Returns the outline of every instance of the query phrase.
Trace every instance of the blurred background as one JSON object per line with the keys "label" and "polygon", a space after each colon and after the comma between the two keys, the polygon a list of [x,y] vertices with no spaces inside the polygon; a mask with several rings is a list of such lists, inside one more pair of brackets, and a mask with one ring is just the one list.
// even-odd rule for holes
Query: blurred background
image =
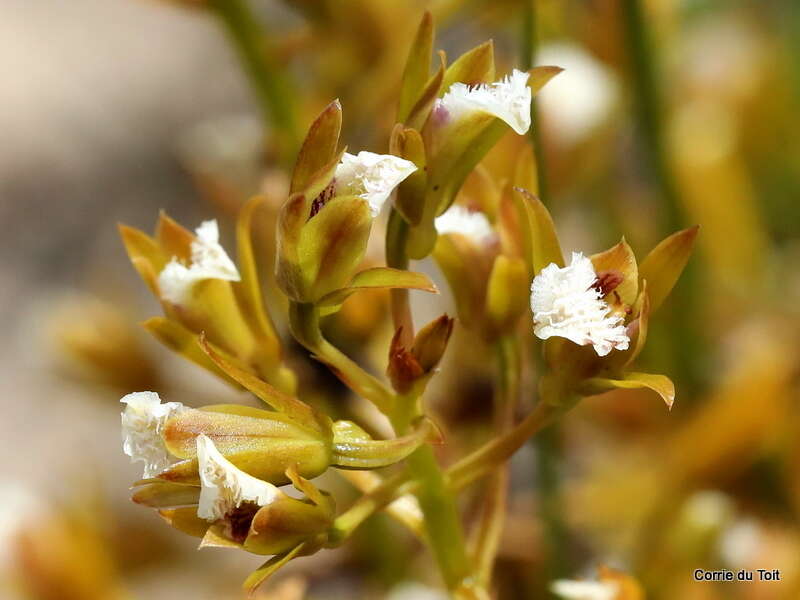
{"label": "blurred background", "polygon": [[[271,201],[258,226],[264,274],[271,273],[271,225],[285,189],[292,144],[322,107],[337,96],[344,106],[344,141],[352,148],[386,152],[403,64],[422,12],[431,9],[438,28],[437,46],[454,56],[492,37],[501,72],[531,64],[565,68],[539,95],[534,125],[541,197],[553,214],[565,251],[598,252],[625,236],[640,258],[669,232],[700,224],[697,250],[675,293],[653,324],[642,366],[672,376],[679,394],[671,412],[646,392],[625,391],[587,399],[552,434],[560,540],[543,535],[535,448],[524,448],[513,461],[513,491],[497,570],[499,598],[540,598],[553,577],[592,577],[598,565],[610,565],[635,575],[654,599],[800,599],[800,415],[797,410],[800,364],[800,5],[794,0],[385,0],[251,0],[269,71],[286,103],[277,118],[250,84],[255,75],[219,9],[200,0],[5,0],[0,7],[0,321],[4,343],[0,345],[0,567],[9,597],[53,599],[136,598],[237,598],[241,578],[261,562],[258,557],[215,549],[196,552],[196,541],[163,526],[156,514],[130,503],[128,487],[139,472],[120,451],[118,398],[128,392],[152,388],[167,400],[196,405],[242,398],[157,345],[136,324],[159,311],[126,259],[116,228],[118,221],[150,231],[161,208],[189,228],[216,216],[229,243],[236,209],[246,197],[261,190]],[[413,538],[379,515],[347,547],[291,563],[263,597],[438,599],[429,559]],[[467,333],[458,330],[447,360],[431,398],[450,432],[445,462],[484,439],[492,377]],[[386,297],[347,302],[344,315],[328,325],[332,337],[378,371],[384,370],[387,339]],[[720,584],[693,582],[694,568],[780,569],[782,581]],[[295,349],[323,402],[349,402],[349,412],[362,410]],[[419,305],[420,321],[452,309],[446,296]],[[502,172],[507,150],[502,143],[485,164]],[[330,481],[345,507],[355,494],[341,482]],[[466,495],[464,512],[471,515],[477,498]],[[372,259],[382,261],[378,237]]]}

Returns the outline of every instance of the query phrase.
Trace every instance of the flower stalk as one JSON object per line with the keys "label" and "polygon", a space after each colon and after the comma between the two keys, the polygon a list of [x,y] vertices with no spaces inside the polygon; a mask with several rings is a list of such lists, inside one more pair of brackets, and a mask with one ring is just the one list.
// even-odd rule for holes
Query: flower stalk
{"label": "flower stalk", "polygon": [[278,144],[278,153],[284,163],[293,159],[300,140],[294,106],[288,77],[269,47],[267,35],[246,0],[208,0],[208,6],[216,15],[226,30],[252,86],[259,109],[269,130],[275,133]]}

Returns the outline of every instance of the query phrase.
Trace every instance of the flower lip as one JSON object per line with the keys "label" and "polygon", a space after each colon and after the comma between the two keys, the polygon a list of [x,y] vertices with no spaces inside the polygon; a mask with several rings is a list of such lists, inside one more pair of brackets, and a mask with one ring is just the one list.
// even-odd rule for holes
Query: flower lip
{"label": "flower lip", "polygon": [[204,222],[195,230],[196,238],[191,244],[191,262],[188,267],[182,263],[175,257],[166,265],[159,275],[158,282],[162,299],[166,300],[174,304],[180,304],[184,302],[192,287],[198,282],[205,279],[218,279],[230,281],[240,281],[240,275],[235,265],[219,242],[219,232],[216,220],[209,220]]}
{"label": "flower lip", "polygon": [[562,268],[553,263],[542,269],[531,284],[531,306],[534,322],[534,334],[541,339],[545,340],[551,337],[564,337],[579,345],[592,345],[598,356],[605,356],[614,349],[627,350],[630,341],[622,317],[612,313],[611,308],[602,298],[602,292],[597,289],[598,278],[590,259],[582,254],[573,252],[570,265]]}
{"label": "flower lip", "polygon": [[369,204],[371,213],[373,217],[377,216],[390,194],[400,183],[417,170],[416,165],[411,161],[392,155],[382,155],[366,151],[361,151],[356,155],[344,153],[335,173],[336,189],[336,195],[356,195],[366,200]]}
{"label": "flower lip", "polygon": [[276,486],[247,474],[236,467],[222,455],[208,436],[202,434],[197,437],[197,452],[201,485],[201,491],[197,513],[198,517],[210,521],[217,521],[228,516],[245,503],[251,503],[261,507],[272,503],[281,493]]}
{"label": "flower lip", "polygon": [[464,235],[480,245],[485,245],[495,240],[497,236],[485,214],[479,211],[472,211],[465,207],[458,205],[453,205],[444,213],[435,219],[435,226],[438,234],[457,234]]}
{"label": "flower lip", "polygon": [[162,437],[162,432],[166,422],[172,415],[185,409],[184,405],[178,402],[169,402],[162,404],[158,393],[146,391],[128,394],[119,401],[127,405],[122,415],[123,452],[131,458],[131,462],[144,462],[143,478],[151,478],[177,461],[168,451]]}
{"label": "flower lip", "polygon": [[514,69],[511,74],[500,81],[472,86],[460,82],[454,83],[436,104],[434,110],[446,109],[451,118],[457,119],[464,114],[476,111],[486,112],[505,122],[517,133],[521,135],[527,132],[531,124],[530,112],[532,96],[531,90],[527,84],[529,73]]}

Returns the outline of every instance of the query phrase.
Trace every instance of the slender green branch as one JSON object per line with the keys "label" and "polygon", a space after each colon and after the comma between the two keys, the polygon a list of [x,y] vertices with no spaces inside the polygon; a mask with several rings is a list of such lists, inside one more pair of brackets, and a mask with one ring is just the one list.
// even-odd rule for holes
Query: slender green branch
{"label": "slender green branch", "polygon": [[[498,464],[503,464],[531,437],[549,425],[562,413],[563,409],[540,402],[534,410],[521,422],[502,436],[494,439],[468,455],[445,471],[445,481],[450,492],[455,493],[496,469]],[[366,519],[389,503],[406,494],[418,492],[420,485],[408,468],[386,480],[371,492],[363,496],[349,509],[340,515],[334,523],[335,539],[344,540]]]}
{"label": "slender green branch", "polygon": [[291,302],[289,312],[291,332],[297,341],[310,351],[314,353],[317,358],[326,364],[354,391],[359,395],[371,401],[385,414],[391,414],[395,400],[394,393],[382,382],[374,376],[365,371],[356,363],[324,338],[320,329],[318,310],[313,305]]}
{"label": "slender green branch", "polygon": [[[493,567],[500,544],[505,518],[509,481],[509,464],[499,465],[487,487],[487,495],[481,521],[478,528],[474,546],[479,581],[483,588],[489,590]],[[497,366],[495,398],[495,429],[498,437],[512,425],[514,411],[518,397],[520,370],[517,342],[514,336],[505,336],[498,341],[495,348]]]}
{"label": "slender green branch", "polygon": [[[555,575],[559,569],[563,569],[567,566],[565,540],[566,532],[561,514],[561,508],[557,467],[560,458],[557,444],[558,432],[556,426],[545,431],[535,439],[538,492],[540,500],[540,516],[543,522],[549,550],[548,555],[548,569],[551,575]],[[521,48],[523,65],[527,68],[531,68],[535,62],[537,49],[537,30],[536,0],[523,0],[525,7],[522,23]],[[539,188],[538,195],[543,202],[547,202],[547,168],[542,144],[540,128],[537,126],[535,98],[531,105],[533,127],[529,131],[534,150]]]}
{"label": "slender green branch", "polygon": [[299,145],[300,138],[294,106],[294,99],[285,68],[273,54],[268,44],[268,36],[246,0],[209,0],[209,7],[218,17],[226,29],[239,57],[244,70],[249,78],[261,113],[267,125],[277,138],[279,155],[286,161],[291,161]]}
{"label": "slender green branch", "polygon": [[[405,251],[408,233],[409,225],[398,211],[393,206],[388,220],[386,243],[386,256],[387,266],[404,270],[408,269],[409,261]],[[392,316],[395,329],[403,327],[401,342],[407,346],[413,341],[414,333],[414,326],[410,306],[409,289],[396,289],[391,291],[391,304]]]}
{"label": "slender green branch", "polygon": [[[521,67],[529,71],[535,65],[537,48],[537,27],[536,0],[522,0],[523,6],[521,25],[520,48]],[[538,112],[535,96],[531,102],[531,121],[532,125],[528,133],[534,152],[534,158],[537,169],[537,181],[538,189],[534,191],[543,202],[547,203],[548,193],[548,187],[547,168],[541,132],[538,122]]]}
{"label": "slender green branch", "polygon": [[662,198],[665,213],[663,227],[667,232],[679,229],[681,221],[679,197],[667,156],[664,140],[663,111],[657,81],[652,43],[640,0],[621,0],[622,19],[636,103],[636,114],[640,133],[648,165]]}

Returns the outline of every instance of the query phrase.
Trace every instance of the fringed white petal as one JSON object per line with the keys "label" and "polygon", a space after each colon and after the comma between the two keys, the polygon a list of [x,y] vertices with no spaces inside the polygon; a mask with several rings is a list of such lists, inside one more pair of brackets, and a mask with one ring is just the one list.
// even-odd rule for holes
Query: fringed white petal
{"label": "fringed white petal", "polygon": [[151,478],[177,461],[168,452],[161,434],[165,423],[174,414],[186,408],[180,402],[170,402],[162,404],[159,395],[153,392],[136,392],[124,396],[120,401],[127,405],[122,415],[123,452],[131,458],[132,462],[144,462],[143,478]]}
{"label": "fringed white petal", "polygon": [[533,314],[535,335],[544,340],[554,336],[566,338],[580,345],[592,345],[599,356],[605,356],[614,349],[625,350],[629,345],[629,338],[621,316],[612,314],[609,306],[603,300],[599,291],[594,287],[596,276],[591,260],[580,253],[573,253],[570,265],[562,268],[553,263],[542,269],[532,282],[531,291],[531,307]]}
{"label": "fringed white petal", "polygon": [[487,244],[495,239],[496,235],[486,215],[478,211],[472,211],[460,205],[453,205],[443,214],[435,219],[435,226],[438,234],[447,234],[451,233],[464,235],[480,245]]}
{"label": "fringed white petal", "polygon": [[355,155],[345,153],[335,172],[336,190],[336,195],[355,195],[365,199],[369,204],[371,213],[373,217],[377,216],[386,201],[395,187],[417,170],[413,162],[391,155],[383,155],[362,151]]}
{"label": "fringed white petal", "polygon": [[191,243],[191,263],[188,267],[174,257],[159,274],[159,286],[162,299],[175,304],[183,303],[194,284],[204,279],[218,279],[232,281],[240,281],[240,276],[236,267],[223,248],[219,243],[219,232],[216,220],[210,220],[202,223],[195,231],[197,238]]}
{"label": "fringed white petal", "polygon": [[202,434],[197,437],[197,453],[201,483],[201,491],[197,513],[198,517],[210,521],[223,519],[244,502],[251,502],[263,507],[275,500],[281,493],[276,486],[247,474],[236,467],[222,455],[208,436]]}
{"label": "fringed white petal", "polygon": [[458,119],[465,114],[474,111],[486,112],[505,122],[518,134],[525,134],[531,126],[530,114],[532,94],[527,84],[529,74],[515,69],[512,74],[497,82],[472,86],[462,83],[454,83],[438,102],[439,107],[446,109],[452,119]]}
{"label": "fringed white petal", "polygon": [[618,586],[612,582],[600,582],[568,580],[556,580],[551,586],[552,592],[562,598],[569,600],[614,600],[618,590]]}

